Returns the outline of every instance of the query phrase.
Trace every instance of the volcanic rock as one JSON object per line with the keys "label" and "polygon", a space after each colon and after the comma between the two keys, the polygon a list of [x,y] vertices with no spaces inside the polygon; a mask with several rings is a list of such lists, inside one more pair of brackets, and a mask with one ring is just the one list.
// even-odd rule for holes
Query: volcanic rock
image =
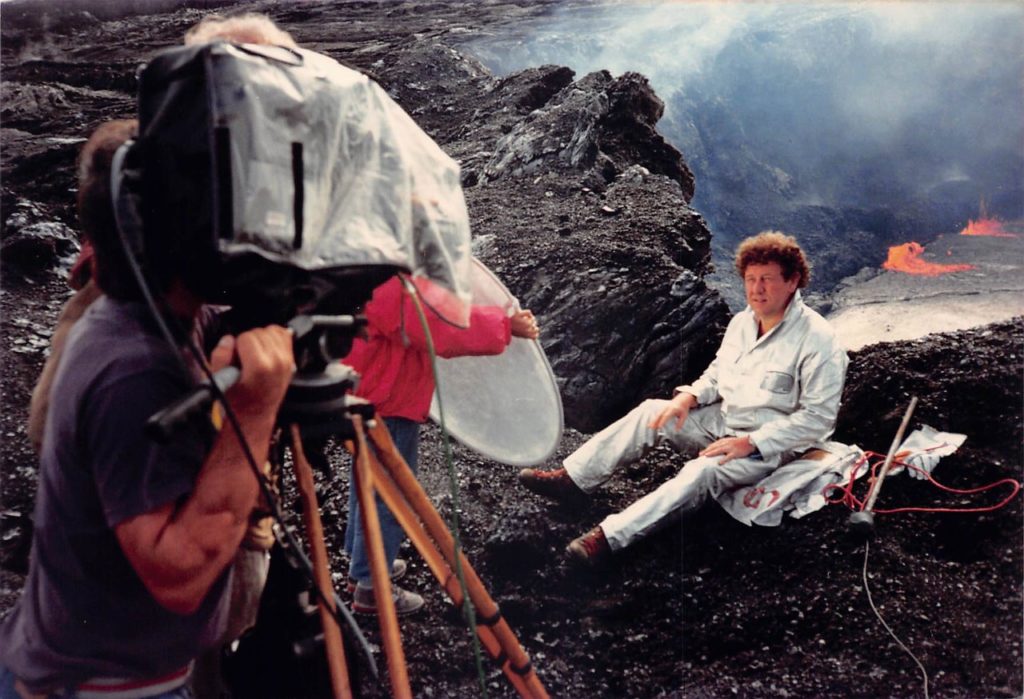
{"label": "volcanic rock", "polygon": [[37,206],[30,202],[22,200],[17,203],[14,211],[4,222],[5,234],[0,245],[0,257],[20,270],[36,272],[53,268],[57,263],[60,256],[66,256],[78,250],[77,236],[71,228],[59,221],[47,220]]}
{"label": "volcanic rock", "polygon": [[[653,128],[664,112],[664,103],[655,95],[644,77],[630,72],[616,79],[603,71],[588,75],[552,97],[548,104],[539,106],[497,143],[496,151],[485,167],[485,179],[494,180],[505,174],[526,176],[555,165],[584,170],[592,168],[606,181],[614,178],[621,164],[641,163],[656,173],[665,175],[679,182],[686,202],[693,197],[694,178],[678,152]],[[531,90],[531,97],[542,94],[542,90]]]}

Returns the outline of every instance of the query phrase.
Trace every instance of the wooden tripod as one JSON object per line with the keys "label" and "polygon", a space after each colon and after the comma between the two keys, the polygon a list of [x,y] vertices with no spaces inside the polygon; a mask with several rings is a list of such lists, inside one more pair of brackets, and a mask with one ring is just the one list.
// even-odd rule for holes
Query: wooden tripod
{"label": "wooden tripod", "polygon": [[[465,556],[456,550],[454,539],[425,492],[397,450],[382,420],[377,418],[365,423],[359,414],[350,414],[354,435],[345,445],[353,455],[353,483],[359,501],[383,645],[387,660],[393,696],[397,699],[412,698],[400,635],[374,495],[378,494],[404,530],[452,602],[460,608],[466,599],[454,571],[461,564],[469,599],[477,613],[476,633],[487,652],[499,665],[522,699],[548,699],[548,694],[534,671],[530,660]],[[321,526],[312,488],[312,472],[303,454],[297,426],[291,432],[298,481],[308,480],[313,507],[306,494],[306,520],[317,583],[321,590],[321,611],[335,697],[346,699],[352,694],[339,631],[328,602],[333,596]],[[331,641],[328,629],[332,628],[337,640]]]}
{"label": "wooden tripod", "polygon": [[298,425],[292,424],[290,430],[294,469],[298,488],[303,507],[303,517],[308,537],[315,584],[319,592],[318,605],[323,634],[329,674],[334,697],[338,699],[351,699],[352,691],[335,604],[335,597],[321,519],[316,497],[312,469],[305,455]]}

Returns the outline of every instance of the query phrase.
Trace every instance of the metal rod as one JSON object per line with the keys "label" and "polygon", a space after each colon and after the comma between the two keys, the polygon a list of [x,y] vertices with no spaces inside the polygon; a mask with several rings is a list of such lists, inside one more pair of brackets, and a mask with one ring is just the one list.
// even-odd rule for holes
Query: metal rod
{"label": "metal rod", "polygon": [[871,491],[862,511],[873,512],[874,504],[879,494],[882,484],[890,469],[896,453],[918,401],[917,396],[913,396],[906,411],[889,450],[880,472],[872,486]]}

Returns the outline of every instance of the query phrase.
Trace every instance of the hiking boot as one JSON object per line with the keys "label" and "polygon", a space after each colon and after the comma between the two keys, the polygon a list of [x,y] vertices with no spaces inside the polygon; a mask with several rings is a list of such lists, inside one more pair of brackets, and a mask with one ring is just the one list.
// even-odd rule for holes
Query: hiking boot
{"label": "hiking boot", "polygon": [[[392,585],[392,592],[396,614],[403,615],[414,613],[423,607],[425,603],[424,598],[418,594],[404,589],[396,585]],[[369,587],[357,586],[353,595],[352,610],[358,614],[376,614],[377,610],[374,589]]]}
{"label": "hiking boot", "polygon": [[[390,580],[394,582],[404,577],[407,571],[407,561],[396,557],[392,565],[390,576]],[[350,576],[347,582],[347,590],[349,594],[354,593],[358,581]]]}
{"label": "hiking boot", "polygon": [[520,483],[529,490],[539,495],[564,502],[581,499],[585,494],[573,481],[565,469],[561,468],[549,471],[544,471],[531,468],[527,468],[520,471],[519,476]]}
{"label": "hiking boot", "polygon": [[573,540],[566,548],[566,552],[573,561],[594,567],[607,563],[611,555],[611,548],[601,527],[597,526],[583,535]]}

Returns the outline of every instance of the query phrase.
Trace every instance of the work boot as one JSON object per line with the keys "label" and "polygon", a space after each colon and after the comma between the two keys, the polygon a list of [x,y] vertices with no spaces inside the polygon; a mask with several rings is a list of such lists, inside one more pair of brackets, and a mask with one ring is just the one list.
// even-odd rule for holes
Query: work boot
{"label": "work boot", "polygon": [[[418,594],[404,589],[396,585],[392,585],[392,592],[396,614],[403,615],[414,613],[423,607],[425,603],[424,598]],[[353,595],[352,610],[358,614],[377,614],[376,601],[373,588],[357,585]]]}
{"label": "work boot", "polygon": [[601,527],[597,526],[583,535],[573,540],[566,548],[566,553],[573,561],[593,567],[597,567],[607,563],[611,555],[611,549],[607,539]]}
{"label": "work boot", "polygon": [[563,468],[547,471],[530,468],[520,470],[519,477],[520,483],[529,490],[545,497],[565,502],[582,499],[585,494],[573,481],[567,471]]}
{"label": "work boot", "polygon": [[[396,557],[392,565],[390,576],[390,580],[394,582],[404,577],[407,571],[407,561]],[[349,577],[347,584],[347,590],[350,594],[354,593],[358,582],[355,578]]]}

